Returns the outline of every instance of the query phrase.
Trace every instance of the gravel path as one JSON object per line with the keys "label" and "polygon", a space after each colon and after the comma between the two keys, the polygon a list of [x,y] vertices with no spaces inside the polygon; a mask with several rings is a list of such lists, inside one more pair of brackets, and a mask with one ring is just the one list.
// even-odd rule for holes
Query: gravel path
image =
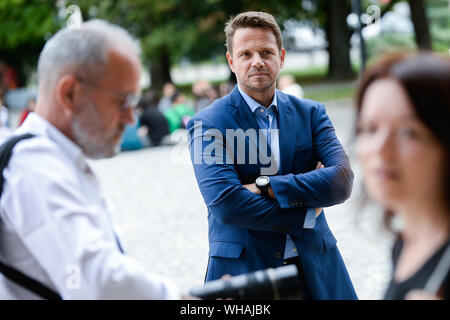
{"label": "gravel path", "polygon": [[[123,153],[112,159],[93,161],[92,166],[102,182],[102,187],[109,203],[127,253],[138,260],[150,271],[159,273],[174,279],[185,293],[192,286],[202,285],[206,268],[208,248],[206,208],[196,183],[189,156],[186,137],[182,134],[177,137],[179,143],[174,146],[168,146]],[[352,136],[354,113],[349,100],[343,100],[326,103],[328,113],[336,129],[337,134],[351,158],[355,179],[352,197],[343,204],[325,209],[328,223],[338,242],[338,246],[345,261],[360,299],[380,299],[383,295],[391,269],[390,260],[390,249],[393,239],[388,233],[382,231],[379,210],[372,208],[366,208],[362,211],[358,206],[361,173],[354,156],[354,143]]]}

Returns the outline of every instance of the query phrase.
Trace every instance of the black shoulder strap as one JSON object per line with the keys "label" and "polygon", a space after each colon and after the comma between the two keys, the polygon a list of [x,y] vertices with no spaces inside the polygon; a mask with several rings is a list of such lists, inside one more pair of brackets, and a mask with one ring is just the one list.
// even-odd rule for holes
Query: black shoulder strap
{"label": "black shoulder strap", "polygon": [[12,150],[14,147],[19,141],[33,137],[33,135],[31,134],[25,134],[23,135],[15,136],[4,142],[0,147],[0,197],[4,189],[3,188],[4,180],[3,175],[3,171],[7,166],[9,161],[12,154]]}
{"label": "black shoulder strap", "polygon": [[[31,291],[42,298],[52,300],[61,300],[61,296],[41,283],[31,278],[19,271],[9,266],[5,265],[0,258],[0,273],[13,282]],[[12,154],[12,150],[19,141],[33,137],[35,135],[29,134],[22,134],[24,135],[15,136],[3,143],[0,147],[0,198],[3,191],[4,178],[3,173],[4,168],[7,166]]]}
{"label": "black shoulder strap", "polygon": [[445,250],[441,256],[439,261],[433,271],[424,287],[425,291],[426,291],[432,294],[437,295],[440,289],[444,284],[445,281],[448,277],[449,272],[450,268],[450,244],[448,240],[447,242]]}

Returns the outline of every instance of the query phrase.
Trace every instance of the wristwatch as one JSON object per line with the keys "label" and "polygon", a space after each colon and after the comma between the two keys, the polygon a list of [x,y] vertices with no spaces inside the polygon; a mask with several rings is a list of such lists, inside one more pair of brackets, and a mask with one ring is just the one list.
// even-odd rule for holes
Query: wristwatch
{"label": "wristwatch", "polygon": [[255,185],[260,189],[261,193],[264,197],[269,197],[268,190],[270,183],[270,178],[267,176],[259,176],[255,181]]}

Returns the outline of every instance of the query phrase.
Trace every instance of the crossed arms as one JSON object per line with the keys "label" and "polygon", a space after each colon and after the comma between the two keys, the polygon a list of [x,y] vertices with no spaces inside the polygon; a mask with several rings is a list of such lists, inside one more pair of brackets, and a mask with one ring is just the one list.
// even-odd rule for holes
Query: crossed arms
{"label": "crossed arms", "polygon": [[[326,114],[323,105],[318,105],[312,127],[312,136],[316,159],[320,159],[325,168],[304,173],[271,176],[271,186],[274,198],[265,198],[249,190],[252,187],[243,185],[234,164],[224,163],[212,163],[193,161],[202,158],[205,147],[201,142],[207,140],[208,129],[214,129],[221,128],[200,115],[188,122],[188,130],[190,135],[191,157],[198,184],[206,205],[213,215],[220,223],[239,226],[251,229],[273,231],[274,225],[290,226],[294,234],[299,233],[305,216],[298,212],[306,213],[307,208],[318,208],[330,206],[343,202],[350,196],[353,180],[353,176],[348,159],[336,136],[331,122]],[[202,135],[194,135],[195,123],[201,123],[202,129]],[[220,142],[223,154],[227,153],[225,143]],[[195,149],[194,144],[203,146]]]}

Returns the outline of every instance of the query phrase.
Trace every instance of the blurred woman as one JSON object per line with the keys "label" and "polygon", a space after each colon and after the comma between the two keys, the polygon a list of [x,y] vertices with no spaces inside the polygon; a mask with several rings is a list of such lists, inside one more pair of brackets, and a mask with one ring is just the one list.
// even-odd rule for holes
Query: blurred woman
{"label": "blurred woman", "polygon": [[[385,208],[385,221],[389,227],[393,216],[399,219],[401,227],[397,235],[393,250],[393,275],[384,299],[395,299],[436,297],[446,299],[450,297],[449,271],[450,265],[449,233],[450,219],[450,170],[449,166],[450,134],[450,60],[430,53],[422,53],[414,55],[399,54],[387,57],[367,70],[361,80],[356,99],[357,111],[357,155],[363,169],[365,188],[369,196]],[[414,289],[421,290],[410,293]]]}

